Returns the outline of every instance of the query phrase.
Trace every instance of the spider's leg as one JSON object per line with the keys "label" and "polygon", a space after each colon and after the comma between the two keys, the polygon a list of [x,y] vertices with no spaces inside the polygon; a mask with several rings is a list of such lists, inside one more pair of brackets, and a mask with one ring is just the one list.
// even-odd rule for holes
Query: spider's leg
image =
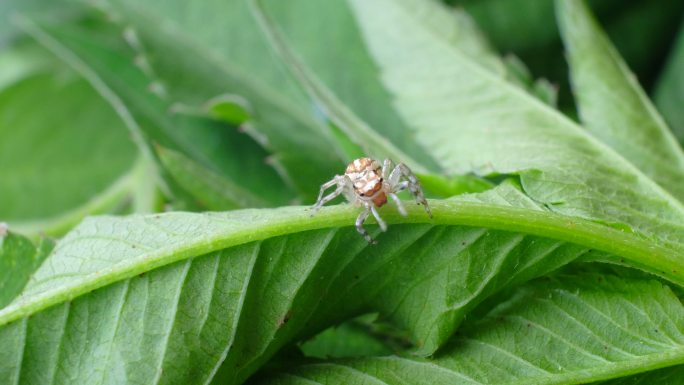
{"label": "spider's leg", "polygon": [[387,225],[384,221],[380,216],[375,206],[371,205],[370,207],[371,211],[377,222],[382,231],[385,232],[387,229]]}
{"label": "spider's leg", "polygon": [[[424,195],[418,179],[408,167],[404,163],[399,163],[394,170],[392,174],[398,171],[400,175],[405,177],[408,181],[408,188],[411,193],[415,198],[417,203],[423,205],[427,214],[432,218],[432,214],[428,204]],[[391,185],[396,187],[396,181]],[[392,175],[390,175],[390,180],[392,180]]]}
{"label": "spider's leg", "polygon": [[396,187],[398,184],[402,175],[402,171],[399,165],[398,165],[394,167],[394,168],[391,172],[386,180],[387,183],[397,192]]}
{"label": "spider's leg", "polygon": [[392,198],[396,205],[398,210],[402,216],[407,216],[407,213],[405,208],[403,204],[396,194],[394,193],[390,193],[386,194],[388,195]]}
{"label": "spider's leg", "polygon": [[353,203],[357,200],[357,197],[355,192],[353,183],[349,177],[350,176],[344,175],[343,174],[342,178],[341,183],[345,184],[344,185],[342,193],[347,200],[348,202]]}
{"label": "spider's leg", "polygon": [[357,231],[370,243],[373,244],[377,243],[369,234],[363,226],[363,224],[371,211],[367,205],[362,212],[358,216],[355,223]]}
{"label": "spider's leg", "polygon": [[[313,207],[311,217],[326,203],[333,199],[339,195],[344,191],[345,187],[344,179],[339,176],[335,176],[333,179],[325,183],[321,186],[319,196],[316,203]],[[329,188],[336,185],[337,186],[336,190],[327,196],[323,196],[324,192]]]}
{"label": "spider's leg", "polygon": [[382,175],[383,181],[388,181],[389,175],[392,168],[392,161],[389,159],[385,159],[383,163],[382,171]]}
{"label": "spider's leg", "polygon": [[399,192],[400,192],[408,188],[409,186],[409,182],[407,181],[402,181],[395,185],[395,186],[396,187],[391,190],[396,193]]}

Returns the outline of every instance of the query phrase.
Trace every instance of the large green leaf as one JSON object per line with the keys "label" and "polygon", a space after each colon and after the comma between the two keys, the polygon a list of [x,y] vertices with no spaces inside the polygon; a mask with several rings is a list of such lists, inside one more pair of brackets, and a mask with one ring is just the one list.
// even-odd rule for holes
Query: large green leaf
{"label": "large green leaf", "polygon": [[[308,89],[314,99],[323,105],[324,112],[342,128],[369,154],[379,158],[386,157],[402,160],[416,169],[420,166],[426,170],[440,170],[429,150],[421,147],[414,139],[414,134],[397,113],[391,103],[391,98],[380,80],[378,70],[365,47],[354,19],[345,1],[331,1],[324,3],[306,0],[297,0],[289,2],[265,1],[257,2],[257,9],[265,8],[266,12],[258,11],[256,15],[267,27],[266,32],[278,52],[292,71]],[[446,38],[461,41],[461,46],[485,67],[495,73],[517,81],[517,75],[526,75],[524,68],[518,60],[515,72],[492,51],[487,42],[468,15],[461,11],[454,10],[443,14],[438,14],[430,25],[434,33],[442,35]],[[317,36],[317,41],[329,42],[346,54],[338,55],[329,49],[327,44],[312,44],[309,37],[313,35]],[[546,88],[540,84],[524,79],[525,86]],[[458,23],[444,23],[453,18],[457,19]],[[429,9],[432,3],[426,2],[425,6]],[[268,25],[277,23],[277,29]],[[349,116],[352,111],[356,119]]]}
{"label": "large green leaf", "polygon": [[[393,356],[317,362],[282,369],[255,382],[265,384],[407,384],[459,383],[465,384],[577,384],[618,377],[684,362],[684,307],[670,289],[659,282],[593,274],[577,274],[536,281],[517,290],[510,298],[491,309],[485,317],[465,324],[462,331],[432,360]],[[663,379],[673,376],[665,371],[651,374],[644,378]]]}
{"label": "large green leaf", "polygon": [[[274,169],[264,163],[272,165],[285,182],[296,189],[305,200],[313,200],[320,184],[342,170],[342,164],[331,160],[332,153],[319,137],[304,133],[305,140],[283,125],[290,124],[288,119],[281,119],[282,111],[267,103],[260,107],[235,95],[226,95],[210,100],[211,114],[225,116],[220,109],[226,106],[225,100],[240,100],[242,105],[240,114],[254,114],[238,128],[207,124],[197,117],[168,116],[166,110],[188,109],[176,103],[169,105],[162,104],[153,94],[145,97],[147,86],[141,71],[130,64],[130,58],[116,49],[111,40],[90,30],[71,30],[64,28],[42,30],[31,24],[27,24],[31,33],[76,68],[86,73],[93,83],[99,85],[119,109],[130,112],[129,126],[135,131],[142,131],[149,141],[157,142],[192,163],[192,167],[181,166],[167,157],[161,160],[171,178],[190,191],[198,201],[204,202],[210,209],[227,209],[237,206],[242,207],[266,206],[285,201],[283,181],[275,180]],[[195,64],[184,66],[174,60],[173,70],[182,73],[182,78],[175,72],[166,85],[180,88],[180,93],[199,88],[190,84],[209,84],[215,93],[233,86],[208,80],[209,70]],[[432,190],[442,194],[454,190],[451,182],[443,178],[432,177]],[[274,153],[267,157],[252,143],[237,131],[243,131],[255,137],[261,146]],[[461,177],[463,181],[472,185],[466,191],[481,191],[482,182],[472,177]],[[217,190],[220,186],[235,186],[226,189],[226,194],[234,196],[227,201],[223,198],[217,199],[223,192]],[[377,154],[378,146],[365,146],[370,154]],[[266,124],[274,131],[264,136],[261,132]],[[202,97],[204,91],[201,89],[187,98]],[[189,182],[203,180],[202,187]],[[175,100],[174,92],[166,99]],[[393,157],[408,162],[405,157]],[[205,180],[211,174],[213,182]],[[72,49],[72,53],[66,52],[64,48]],[[192,109],[189,112],[203,113]],[[222,69],[212,67],[215,72]]]}
{"label": "large green leaf", "polygon": [[54,68],[37,69],[31,74],[24,74],[5,86],[0,92],[0,161],[3,169],[0,181],[0,218],[8,222],[16,230],[32,233],[43,232],[59,234],[64,232],[88,213],[109,211],[119,206],[129,196],[136,173],[134,167],[136,151],[119,119],[109,105],[101,99],[88,83],[69,70]]}
{"label": "large green leaf", "polygon": [[[600,276],[587,274],[531,283],[508,300],[503,292],[575,260],[604,260],[640,268],[684,286],[681,205],[635,166],[529,95],[493,62],[498,64],[466,19],[424,1],[410,15],[438,23],[426,24],[429,37],[416,50],[437,73],[415,72],[420,76],[400,84],[380,77],[360,39],[370,40],[368,34],[354,37],[355,55],[366,64],[345,83],[323,61],[299,77],[305,83],[318,81],[330,98],[313,107],[271,57],[244,2],[209,2],[191,6],[178,1],[144,3],[116,0],[107,12],[128,27],[123,31],[135,53],[120,46],[119,31],[92,19],[76,27],[23,25],[31,34],[85,76],[114,107],[151,155],[160,159],[168,178],[212,208],[263,205],[245,198],[289,199],[284,187],[288,181],[305,200],[316,194],[318,183],[336,173],[345,155],[336,147],[349,138],[329,136],[319,111],[336,107],[367,132],[393,132],[386,122],[397,121],[396,137],[378,134],[426,170],[447,169],[449,176],[424,175],[423,180],[436,182],[440,192],[456,171],[519,174],[523,191],[514,179],[484,194],[431,202],[436,217],[433,223],[413,204],[406,219],[390,208],[380,210],[393,226],[382,235],[374,225],[367,225],[380,244],[370,247],[351,226],[359,210],[349,207],[326,208],[312,218],[303,207],[205,214],[173,213],[143,216],[90,218],[63,239],[15,301],[0,312],[0,383],[242,383],[289,343],[304,340],[334,324],[371,311],[408,332],[419,354],[429,354],[442,347],[431,360],[413,357],[373,358],[292,368],[321,382],[360,382],[395,381],[395,372],[417,382],[472,378],[477,382],[562,383],[608,379],[683,362],[681,304],[663,283],[636,278],[613,278],[596,283]],[[296,1],[290,10],[276,3],[276,18],[295,46],[292,63],[304,69],[324,51],[317,47],[302,55],[302,42],[292,34],[297,12],[320,4]],[[387,3],[378,14],[342,13],[339,34],[355,31],[353,16],[360,14],[394,32],[393,8],[402,5]],[[388,105],[405,87],[419,89],[429,101],[412,108]],[[241,169],[237,160],[241,150],[255,162],[270,152],[283,180],[261,164]],[[449,62],[471,78],[472,93],[443,73]],[[462,110],[466,132],[449,109],[469,98],[477,100]],[[352,99],[360,78],[368,82],[368,94]],[[266,149],[260,149],[236,130],[238,123]],[[574,319],[556,317],[556,304],[573,313]],[[410,20],[401,26],[420,38],[421,30]],[[431,115],[436,94],[447,108]],[[435,38],[444,40],[443,52],[431,51]],[[207,108],[228,125],[206,119]],[[534,327],[520,324],[521,315],[536,322]],[[328,17],[347,7],[335,2]],[[382,73],[395,64],[378,60]],[[453,87],[465,94],[436,93]],[[235,150],[224,154],[226,136]],[[598,316],[593,309],[604,310],[609,317]],[[461,336],[452,336],[463,322]],[[401,35],[392,45],[405,44]]]}
{"label": "large green leaf", "polygon": [[[483,300],[501,290],[545,274],[577,258],[608,252],[624,258],[626,262],[682,283],[676,271],[684,271],[677,252],[654,245],[639,236],[585,220],[569,218],[542,209],[508,184],[488,192],[446,201],[431,201],[435,218],[432,224],[420,207],[410,206],[407,219],[390,209],[381,211],[390,223],[416,223],[391,226],[389,232],[378,235],[379,245],[371,247],[350,226],[358,210],[344,206],[325,208],[311,219],[307,210],[298,207],[205,214],[175,213],[120,218],[104,217],[89,219],[64,238],[30,281],[23,293],[0,313],[2,346],[8,346],[3,367],[9,379],[19,375],[52,376],[57,368],[56,379],[77,378],[87,382],[155,381],[170,382],[215,378],[237,384],[259,368],[285,344],[353,316],[374,310],[411,333],[420,353],[432,353],[451,336],[466,314]],[[22,362],[14,355],[31,350]]]}
{"label": "large green leaf", "polygon": [[241,98],[248,103],[250,114],[248,134],[253,133],[272,155],[269,160],[284,178],[292,185],[303,200],[314,200],[318,186],[340,170],[348,161],[321,118],[315,106],[308,101],[298,87],[276,61],[250,13],[245,1],[237,0],[226,2],[204,2],[193,5],[193,12],[186,12],[187,3],[182,1],[153,1],[143,3],[125,0],[110,0],[109,7],[121,22],[139,36],[141,55],[150,66],[156,82],[163,85],[170,102],[186,107],[200,107],[215,98],[227,95]]}
{"label": "large green leaf", "polygon": [[[569,119],[484,68],[453,41],[432,33],[430,13],[418,12],[423,3],[410,0],[396,1],[351,1],[367,43],[383,72],[383,81],[394,96],[396,107],[415,130],[417,140],[432,152],[446,171],[453,173],[474,172],[480,174],[518,174],[525,192],[529,197],[556,212],[625,226],[655,239],[680,245],[684,239],[684,206],[632,164],[583,130]],[[447,12],[434,6],[432,12]]]}
{"label": "large green leaf", "polygon": [[[250,191],[256,197],[223,204],[219,209],[227,209],[246,204],[254,204],[260,206],[273,206],[285,203],[293,197],[287,194],[288,188],[273,168],[263,162],[268,155],[257,143],[238,131],[236,126],[217,123],[208,118],[175,114],[170,110],[172,103],[163,95],[155,95],[149,91],[151,80],[142,70],[134,65],[132,52],[126,49],[123,40],[110,36],[119,30],[106,26],[86,28],[74,26],[41,27],[28,20],[23,21],[24,28],[42,44],[83,74],[116,109],[149,157],[156,158],[155,143],[171,149],[192,160],[201,173],[214,173],[231,183],[237,184]],[[173,174],[175,167],[165,179],[173,183],[179,176]]]}
{"label": "large green leaf", "polygon": [[615,49],[595,21],[586,6],[580,1],[557,1],[559,23],[568,52],[573,84],[581,118],[586,129],[640,169],[681,201],[684,197],[684,153],[673,135]]}

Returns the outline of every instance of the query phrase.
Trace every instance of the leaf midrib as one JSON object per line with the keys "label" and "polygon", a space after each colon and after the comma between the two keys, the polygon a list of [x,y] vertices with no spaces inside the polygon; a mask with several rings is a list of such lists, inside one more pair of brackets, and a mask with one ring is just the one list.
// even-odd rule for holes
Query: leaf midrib
{"label": "leaf midrib", "polygon": [[[536,211],[514,207],[452,200],[430,200],[434,218],[431,222],[420,207],[410,205],[407,209],[409,217],[402,217],[394,209],[384,209],[380,212],[389,224],[430,223],[436,225],[459,225],[488,228],[540,236],[581,245],[614,254],[632,262],[635,266],[651,272],[680,285],[684,285],[684,262],[678,249],[655,244],[636,234],[632,234],[583,219],[570,217],[546,211]],[[241,210],[245,213],[286,212],[273,218],[260,221],[245,221],[243,227],[235,231],[198,238],[181,246],[173,246],[141,254],[137,257],[125,260],[106,269],[86,276],[72,284],[50,289],[17,301],[0,310],[0,326],[107,285],[171,263],[233,246],[287,234],[326,228],[352,226],[359,210],[349,204],[322,208],[316,216],[311,217],[307,207],[288,207],[277,209],[259,209]],[[222,219],[213,215],[214,220]]]}

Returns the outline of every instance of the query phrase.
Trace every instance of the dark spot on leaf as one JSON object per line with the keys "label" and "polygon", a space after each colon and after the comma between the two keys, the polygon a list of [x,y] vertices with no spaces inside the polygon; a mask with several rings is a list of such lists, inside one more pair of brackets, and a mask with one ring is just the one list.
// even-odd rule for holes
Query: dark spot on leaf
{"label": "dark spot on leaf", "polygon": [[278,321],[277,327],[279,328],[286,324],[290,319],[292,316],[292,309],[288,310],[284,317]]}

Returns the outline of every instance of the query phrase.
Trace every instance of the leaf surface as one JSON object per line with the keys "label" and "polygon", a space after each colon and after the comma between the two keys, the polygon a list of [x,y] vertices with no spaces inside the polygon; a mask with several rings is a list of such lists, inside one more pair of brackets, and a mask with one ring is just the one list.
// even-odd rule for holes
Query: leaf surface
{"label": "leaf surface", "polygon": [[[379,245],[371,247],[349,226],[359,211],[347,206],[325,208],[311,219],[307,211],[297,207],[199,214],[177,213],[90,218],[61,240],[16,300],[0,311],[3,346],[11,346],[5,365],[9,380],[25,372],[48,378],[57,370],[55,379],[77,378],[94,384],[138,379],[144,383],[183,382],[190,378],[240,383],[290,341],[301,339],[342,320],[375,310],[400,327],[409,331],[421,354],[432,353],[452,335],[467,313],[483,300],[501,290],[551,272],[583,255],[612,253],[641,268],[681,281],[672,271],[684,271],[675,251],[656,247],[638,236],[588,221],[569,218],[542,209],[509,184],[482,194],[431,202],[436,220],[431,224],[421,208],[411,205],[407,219],[388,208],[381,213],[393,225],[387,233],[378,234]],[[37,348],[30,336],[47,334],[45,321],[54,335],[52,346]],[[28,349],[37,351],[20,362],[15,355]]]}
{"label": "leaf surface", "polygon": [[[253,1],[256,18],[260,20],[266,34],[284,62],[322,108],[324,113],[370,154],[379,158],[386,157],[401,159],[413,168],[422,172],[439,170],[430,150],[419,145],[414,138],[415,134],[397,112],[392,103],[391,96],[382,84],[378,69],[364,45],[358,26],[346,1],[332,1],[325,4],[306,0],[298,0],[286,3],[274,1]],[[496,55],[469,16],[460,10],[452,10],[442,13],[430,12],[434,2],[423,2],[416,13],[429,13],[432,19],[430,27],[434,33],[451,41],[455,41],[485,68],[524,87],[536,88],[540,83],[534,83],[518,70],[525,72],[524,65],[518,61],[515,70]],[[329,49],[327,44],[310,44],[310,38],[314,34],[319,41],[330,42],[346,55],[339,55]],[[339,71],[340,66],[346,70]]]}
{"label": "leaf surface", "polygon": [[574,90],[581,118],[585,128],[628,160],[681,201],[684,197],[684,153],[681,147],[638,83],[637,79],[629,70],[617,51],[600,28],[585,4],[580,1],[556,1],[558,19],[568,54]]}
{"label": "leaf surface", "polygon": [[0,309],[9,303],[21,292],[31,276],[37,269],[50,252],[54,246],[54,242],[46,238],[41,239],[38,245],[34,245],[30,240],[20,235],[8,231],[6,223],[0,223]]}
{"label": "leaf surface", "polygon": [[18,231],[34,234],[41,232],[62,234],[88,213],[100,213],[113,210],[125,200],[131,189],[136,151],[118,117],[87,83],[73,72],[58,67],[53,69],[41,70],[13,82],[0,91],[0,161],[2,165],[0,217]]}
{"label": "leaf surface", "polygon": [[394,96],[396,107],[415,130],[417,140],[432,151],[433,155],[447,172],[458,174],[472,172],[483,175],[518,174],[524,191],[532,199],[556,212],[616,224],[622,224],[653,239],[680,244],[683,240],[684,206],[632,164],[584,131],[569,119],[481,66],[454,43],[432,33],[427,15],[413,11],[422,3],[411,0],[396,1],[351,2],[369,48],[382,70],[384,83]]}
{"label": "leaf surface", "polygon": [[148,60],[156,81],[163,85],[171,102],[192,106],[200,106],[213,99],[226,94],[237,95],[248,102],[252,114],[247,123],[253,131],[266,140],[258,139],[272,156],[268,159],[280,174],[295,190],[300,197],[307,201],[313,200],[319,186],[342,168],[348,162],[315,108],[304,96],[299,87],[276,61],[250,13],[246,2],[241,0],[195,4],[191,13],[186,12],[187,3],[182,1],[140,3],[126,0],[112,0],[107,3],[111,11],[135,31],[141,42],[141,55],[155,60]]}
{"label": "leaf surface", "polygon": [[[84,75],[111,104],[126,123],[141,149],[152,160],[156,160],[155,143],[179,153],[230,182],[237,183],[259,197],[255,200],[263,205],[272,206],[285,203],[293,195],[287,196],[288,188],[273,168],[263,163],[268,154],[247,136],[238,132],[237,127],[221,124],[207,118],[172,113],[169,98],[149,92],[151,81],[144,71],[134,65],[132,53],[118,37],[112,38],[112,33],[120,31],[110,26],[94,22],[95,27],[90,29],[77,26],[42,26],[25,19],[24,28],[43,45]],[[172,178],[163,173],[167,182]],[[166,188],[174,190],[172,182]]]}
{"label": "leaf surface", "polygon": [[[263,384],[335,384],[421,384],[444,383],[483,384],[577,384],[618,377],[684,362],[684,307],[668,287],[657,281],[626,279],[596,274],[581,274],[537,280],[518,289],[509,298],[490,310],[485,317],[465,324],[461,332],[430,361],[409,357],[391,356],[315,362],[283,369],[278,373],[253,382]],[[667,379],[656,372],[644,378]]]}

